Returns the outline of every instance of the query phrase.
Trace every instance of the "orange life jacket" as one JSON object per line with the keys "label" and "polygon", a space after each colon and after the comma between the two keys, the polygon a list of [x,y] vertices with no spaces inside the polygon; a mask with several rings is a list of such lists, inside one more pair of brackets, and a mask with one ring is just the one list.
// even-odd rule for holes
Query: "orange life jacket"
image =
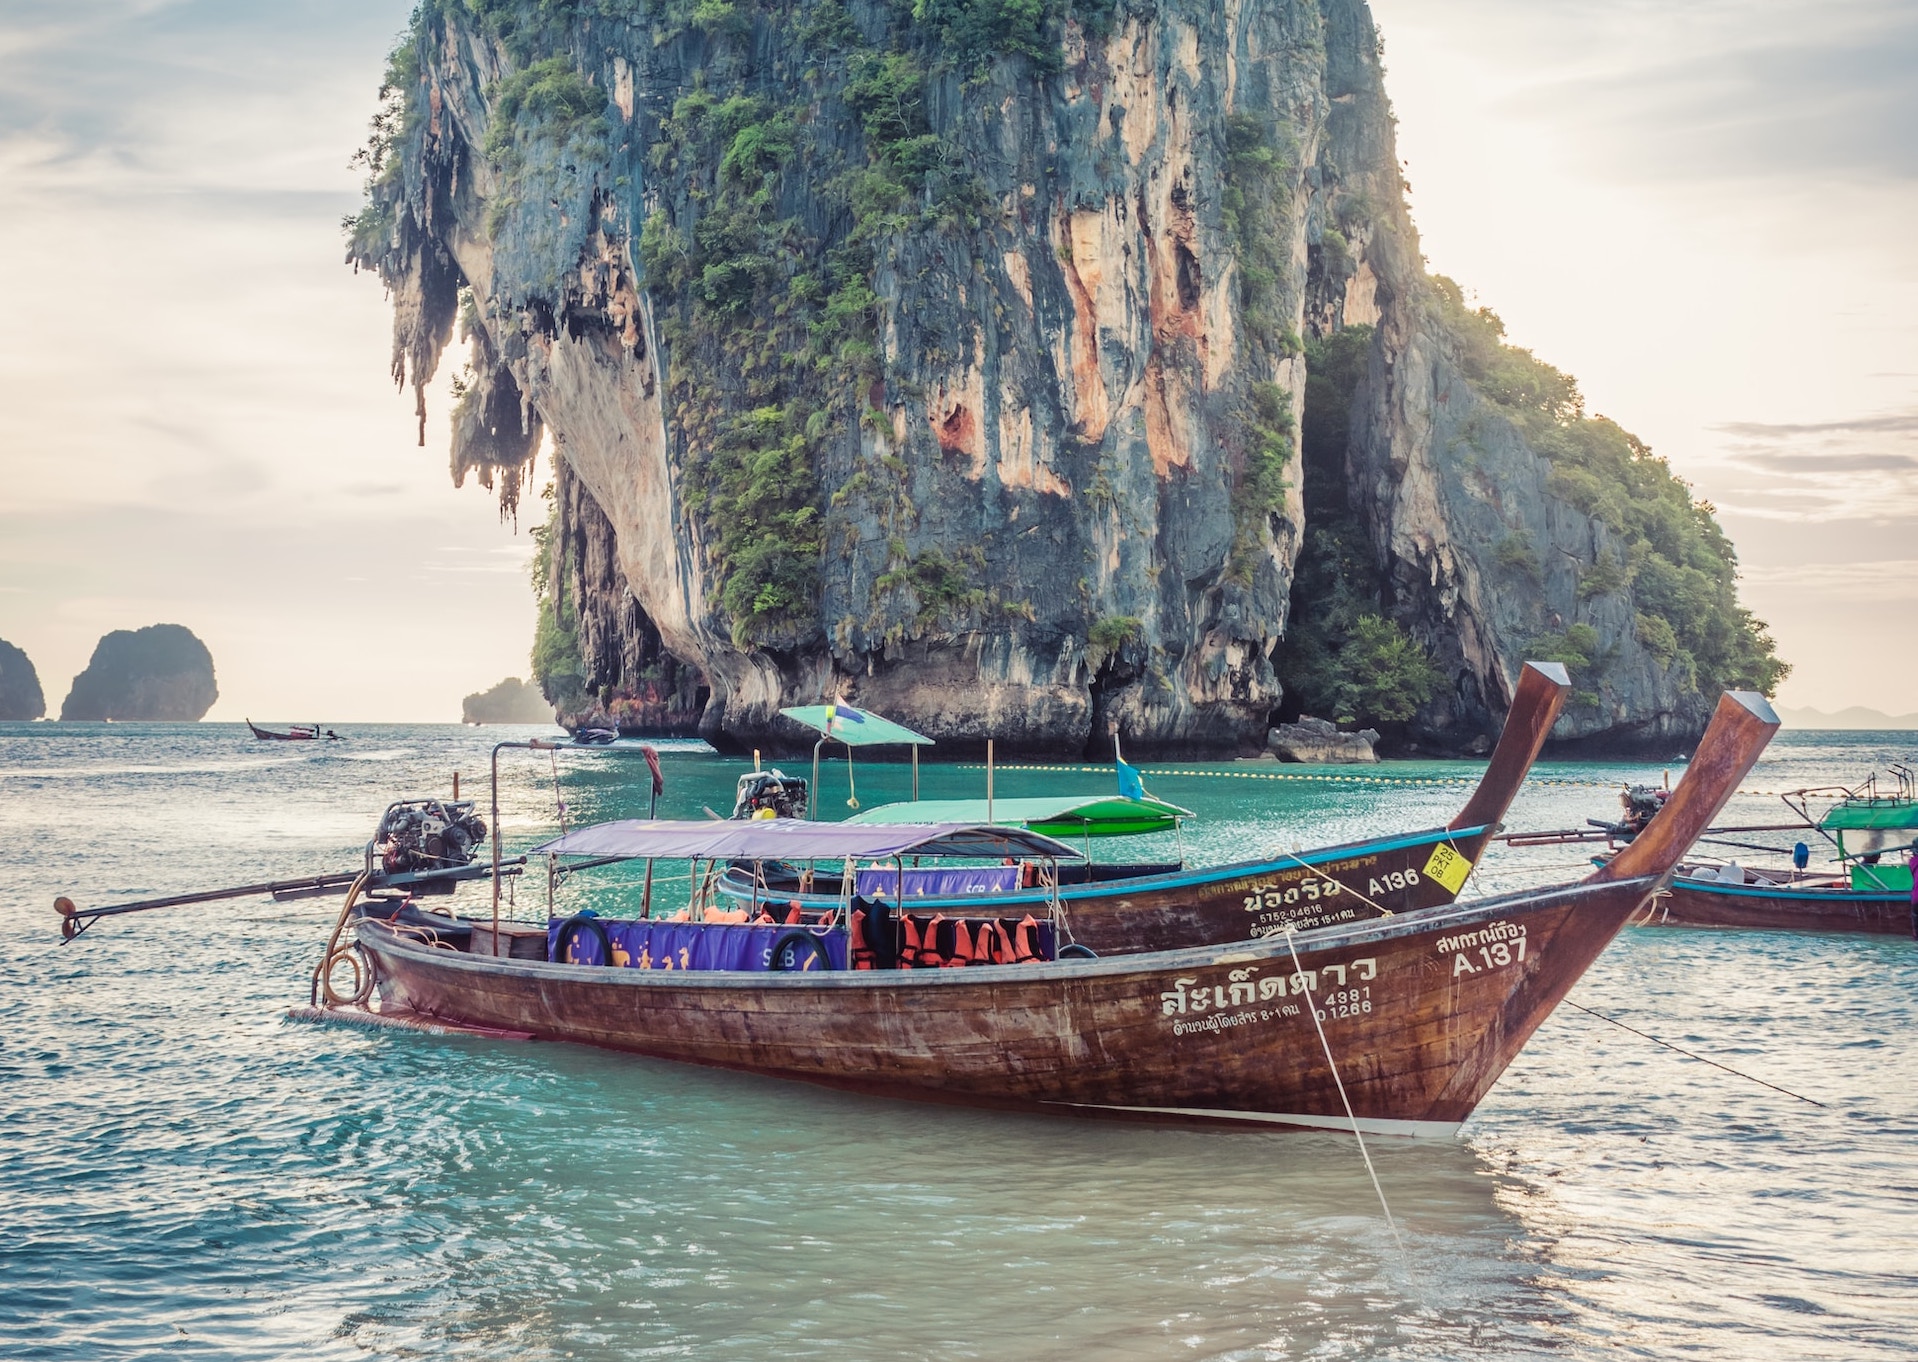
{"label": "orange life jacket", "polygon": [[1032,914],[1027,914],[1017,925],[1015,930],[1013,958],[1018,964],[1040,961],[1038,934],[1038,925]]}
{"label": "orange life jacket", "polygon": [[912,967],[933,968],[944,966],[946,958],[939,945],[940,928],[948,921],[943,914],[936,913],[922,925],[919,935],[919,948]]}
{"label": "orange life jacket", "polygon": [[865,933],[866,915],[862,910],[854,909],[852,914],[850,938],[852,965],[853,970],[871,970],[874,966],[873,953],[867,942]]}
{"label": "orange life jacket", "polygon": [[792,900],[784,921],[786,925],[797,925],[802,921],[801,914],[801,903],[797,900]]}
{"label": "orange life jacket", "polygon": [[949,967],[963,967],[973,964],[975,960],[973,938],[965,919],[957,919],[954,924],[954,945],[951,953],[942,963]]}
{"label": "orange life jacket", "polygon": [[922,947],[922,935],[917,920],[910,915],[901,913],[899,917],[903,940],[899,955],[899,963],[902,968],[916,968],[920,962]]}

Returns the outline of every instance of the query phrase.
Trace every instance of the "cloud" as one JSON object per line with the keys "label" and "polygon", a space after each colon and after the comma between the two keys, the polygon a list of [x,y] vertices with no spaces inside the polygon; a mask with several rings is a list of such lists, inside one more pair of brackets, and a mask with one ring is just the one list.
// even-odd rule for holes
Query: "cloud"
{"label": "cloud", "polygon": [[1918,433],[1918,411],[1877,416],[1807,423],[1780,423],[1734,422],[1717,425],[1713,429],[1726,433],[1757,440],[1792,438],[1798,436],[1827,434]]}
{"label": "cloud", "polygon": [[1714,477],[1715,499],[1721,510],[1773,521],[1911,520],[1918,531],[1918,412],[1890,412],[1833,419],[1790,422],[1725,422],[1711,428],[1731,438],[1722,471]]}
{"label": "cloud", "polygon": [[1735,180],[1845,177],[1918,181],[1918,79],[1918,9],[1904,0],[1687,0],[1457,0],[1414,7],[1382,2],[1390,59],[1396,32],[1441,24],[1470,31],[1498,77],[1510,83],[1501,107],[1514,118],[1551,125],[1584,145],[1614,178],[1634,182],[1685,181],[1697,185]]}

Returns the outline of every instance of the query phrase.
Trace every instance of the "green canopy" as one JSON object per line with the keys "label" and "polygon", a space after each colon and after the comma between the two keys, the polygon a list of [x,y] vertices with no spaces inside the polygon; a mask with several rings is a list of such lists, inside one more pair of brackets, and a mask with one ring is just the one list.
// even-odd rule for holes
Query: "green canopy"
{"label": "green canopy", "polygon": [[1918,829],[1918,801],[1880,799],[1872,800],[1860,799],[1842,802],[1834,806],[1821,820],[1821,827],[1828,830]]}
{"label": "green canopy", "polygon": [[941,822],[971,822],[1018,826],[1053,837],[1138,835],[1172,829],[1192,812],[1155,798],[1132,799],[1119,796],[1044,796],[992,799],[988,818],[988,801],[983,799],[937,800],[895,803],[859,812],[846,821],[853,823],[886,824]]}
{"label": "green canopy", "polygon": [[842,702],[832,704],[784,708],[780,713],[831,739],[853,747],[879,745],[933,745],[933,740],[896,723]]}

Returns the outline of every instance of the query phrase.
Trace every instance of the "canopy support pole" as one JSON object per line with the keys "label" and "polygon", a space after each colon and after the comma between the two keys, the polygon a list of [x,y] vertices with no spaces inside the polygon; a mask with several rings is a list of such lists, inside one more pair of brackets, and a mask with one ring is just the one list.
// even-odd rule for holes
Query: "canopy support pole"
{"label": "canopy support pole", "polygon": [[987,743],[986,776],[987,824],[993,824],[994,774],[994,740],[989,737]]}
{"label": "canopy support pole", "polygon": [[910,745],[912,772],[912,798],[915,803],[920,799],[919,771],[919,761],[917,753],[917,744]]}

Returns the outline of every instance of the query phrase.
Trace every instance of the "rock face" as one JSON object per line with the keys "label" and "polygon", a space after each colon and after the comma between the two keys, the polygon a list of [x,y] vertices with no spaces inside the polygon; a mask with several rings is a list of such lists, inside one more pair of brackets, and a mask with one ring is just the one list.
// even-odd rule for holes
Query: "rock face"
{"label": "rock face", "polygon": [[1357,764],[1378,762],[1375,746],[1381,736],[1377,730],[1367,729],[1354,733],[1341,733],[1331,722],[1303,715],[1296,723],[1278,725],[1268,732],[1267,749],[1282,761],[1317,764]]}
{"label": "rock face", "polygon": [[23,650],[4,640],[0,640],[0,721],[29,721],[41,719],[45,713],[45,699],[35,667]]}
{"label": "rock face", "polygon": [[507,677],[487,690],[467,695],[462,702],[462,722],[469,724],[523,724],[552,723],[554,716],[553,710],[537,687],[516,677]]}
{"label": "rock face", "polygon": [[[1377,608],[1431,652],[1449,682],[1413,726],[1461,746],[1498,724],[1517,665],[1540,632],[1588,621],[1605,647],[1609,680],[1580,711],[1577,734],[1693,732],[1709,709],[1682,669],[1639,648],[1630,591],[1578,595],[1575,569],[1604,550],[1603,524],[1554,497],[1537,454],[1484,407],[1449,355],[1403,198],[1374,25],[1361,0],[1055,0],[1017,8],[984,0],[715,0],[695,6],[424,0],[391,68],[370,154],[369,205],[350,227],[349,259],[380,274],[395,299],[394,378],[423,392],[456,328],[472,347],[453,420],[455,481],[472,471],[514,508],[545,435],[556,451],[557,591],[578,623],[580,691],[562,711],[639,730],[699,731],[720,746],[783,746],[778,707],[845,695],[955,746],[1079,753],[1116,723],[1133,751],[1258,750],[1281,694],[1272,662],[1284,639],[1306,506],[1298,456],[1307,342],[1358,325],[1377,327],[1369,371],[1351,400],[1350,493],[1380,568]],[[1491,555],[1518,526],[1551,562],[1529,602],[1504,591]],[[1486,434],[1476,464],[1455,457],[1466,432]]]}
{"label": "rock face", "polygon": [[76,677],[61,710],[61,720],[109,720],[198,721],[218,698],[212,658],[205,645],[187,628],[176,624],[159,624],[132,631],[116,630],[101,638],[86,669]]}

